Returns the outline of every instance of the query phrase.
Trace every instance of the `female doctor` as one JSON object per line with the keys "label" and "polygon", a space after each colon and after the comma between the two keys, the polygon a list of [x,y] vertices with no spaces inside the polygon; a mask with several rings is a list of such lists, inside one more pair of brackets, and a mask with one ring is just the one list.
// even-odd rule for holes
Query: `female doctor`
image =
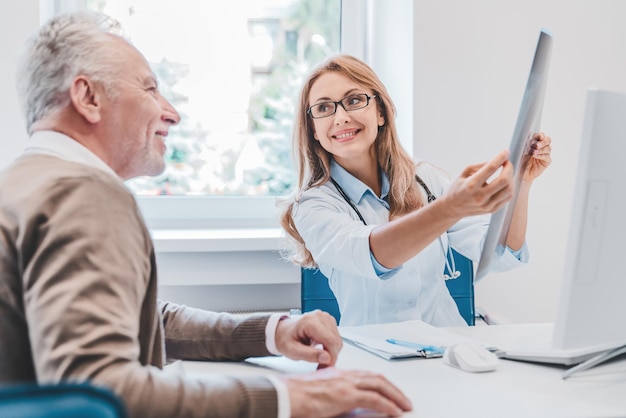
{"label": "female doctor", "polygon": [[[508,149],[501,152],[488,162],[469,166],[452,182],[443,171],[425,162],[415,163],[399,143],[395,125],[395,108],[386,88],[368,65],[352,56],[340,55],[330,58],[310,74],[302,89],[294,128],[293,145],[299,172],[298,185],[295,196],[287,202],[281,217],[281,224],[295,245],[287,255],[290,260],[303,267],[318,267],[328,279],[339,305],[342,325],[349,326],[419,319],[436,326],[459,326],[466,325],[446,287],[442,272],[455,273],[445,263],[450,246],[476,263],[479,258],[491,214],[512,199],[514,191],[513,168],[508,159]],[[494,262],[493,270],[504,271],[528,261],[528,254],[525,242],[528,200],[531,183],[551,164],[551,138],[537,133],[522,180],[510,230],[506,241],[508,250]]]}

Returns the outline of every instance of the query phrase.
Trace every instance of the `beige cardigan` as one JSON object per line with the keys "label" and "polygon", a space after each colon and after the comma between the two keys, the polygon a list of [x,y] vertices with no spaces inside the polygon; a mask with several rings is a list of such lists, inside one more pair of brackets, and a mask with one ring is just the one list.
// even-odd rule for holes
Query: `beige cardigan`
{"label": "beige cardigan", "polygon": [[169,358],[208,360],[239,360],[250,356],[269,355],[265,343],[265,326],[269,317],[260,315],[245,319],[159,302],[157,298],[157,277],[153,244],[134,198],[119,179],[101,170],[48,155],[24,155],[0,175],[0,383],[29,381],[56,382],[63,380],[88,380],[111,388],[123,398],[132,417],[272,417],[277,415],[277,396],[273,384],[265,377],[212,375],[192,378],[164,372],[165,352]]}

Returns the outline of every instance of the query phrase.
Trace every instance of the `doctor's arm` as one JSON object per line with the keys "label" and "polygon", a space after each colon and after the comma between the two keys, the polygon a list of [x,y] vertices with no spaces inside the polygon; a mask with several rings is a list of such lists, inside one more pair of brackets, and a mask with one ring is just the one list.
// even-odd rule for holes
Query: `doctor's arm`
{"label": "doctor's arm", "polygon": [[528,159],[521,183],[515,208],[513,214],[511,225],[507,237],[507,246],[513,250],[519,250],[525,241],[528,217],[528,205],[530,190],[532,183],[538,176],[542,174],[551,163],[551,138],[543,133],[540,133],[535,136],[534,141],[529,154],[523,157]]}
{"label": "doctor's arm", "polygon": [[[494,212],[510,200],[513,195],[513,168],[509,160],[509,150],[503,150],[489,162],[471,165],[465,168],[461,175],[453,182],[447,192],[431,203],[417,210],[388,222],[377,226],[372,230],[369,238],[370,248],[377,261],[386,268],[396,268],[414,256],[445,232],[455,223],[464,217]],[[491,182],[487,181],[493,174],[498,174]]]}

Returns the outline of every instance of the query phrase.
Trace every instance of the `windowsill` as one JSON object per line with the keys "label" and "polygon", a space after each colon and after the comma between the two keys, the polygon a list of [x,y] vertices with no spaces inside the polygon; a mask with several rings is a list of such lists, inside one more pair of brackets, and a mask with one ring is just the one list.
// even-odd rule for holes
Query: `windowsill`
{"label": "windowsill", "polygon": [[228,229],[153,229],[151,231],[156,253],[218,252],[272,251],[281,250],[284,246],[282,229],[278,228],[230,228]]}

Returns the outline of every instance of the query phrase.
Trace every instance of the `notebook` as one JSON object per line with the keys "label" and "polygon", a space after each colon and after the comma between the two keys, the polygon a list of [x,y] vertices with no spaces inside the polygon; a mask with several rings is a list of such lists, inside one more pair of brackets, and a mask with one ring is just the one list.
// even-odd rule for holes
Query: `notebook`
{"label": "notebook", "polygon": [[477,340],[451,332],[442,328],[438,328],[419,320],[411,320],[397,323],[372,324],[359,326],[339,326],[339,332],[343,340],[380,357],[391,360],[421,357],[426,358],[436,358],[441,357],[446,347],[461,342],[478,342]]}
{"label": "notebook", "polygon": [[590,89],[587,93],[583,127],[572,208],[572,212],[559,305],[555,322],[548,324],[530,324],[512,333],[515,337],[497,343],[506,358],[569,365],[582,362],[601,352],[626,345],[626,274],[622,271],[620,259],[626,255],[626,187],[624,183],[626,176],[626,93]]}

